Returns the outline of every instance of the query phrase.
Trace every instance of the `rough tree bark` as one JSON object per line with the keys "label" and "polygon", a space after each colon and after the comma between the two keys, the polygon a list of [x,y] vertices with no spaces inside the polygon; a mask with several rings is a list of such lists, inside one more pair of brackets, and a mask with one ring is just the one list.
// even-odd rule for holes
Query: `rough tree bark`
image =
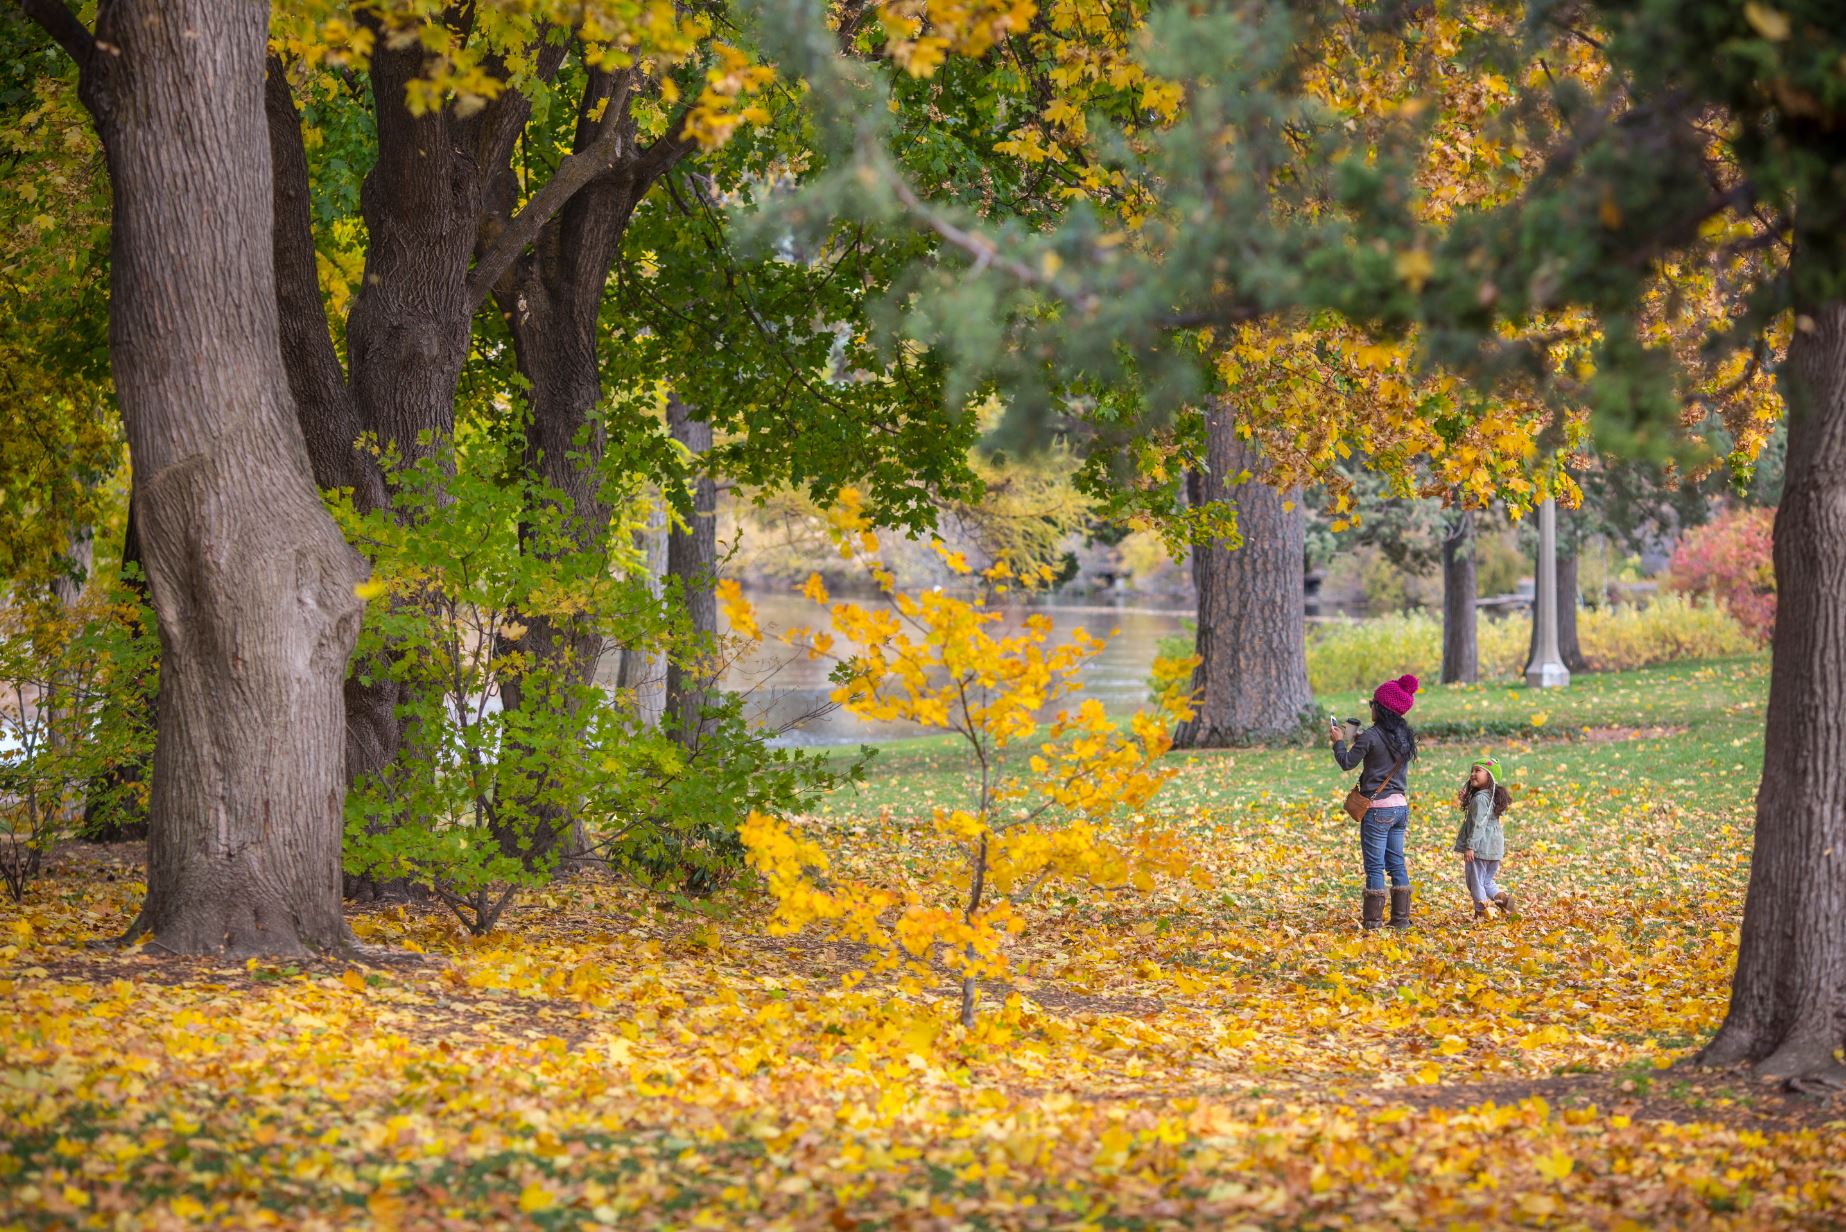
{"label": "rough tree bark", "polygon": [[1305,529],[1302,509],[1291,497],[1256,480],[1233,483],[1243,471],[1259,472],[1264,463],[1255,448],[1236,437],[1229,410],[1219,405],[1207,413],[1207,466],[1189,477],[1190,497],[1196,505],[1219,500],[1235,501],[1243,544],[1234,551],[1218,544],[1196,546],[1191,563],[1198,597],[1196,648],[1201,660],[1194,673],[1197,713],[1175,731],[1178,747],[1220,747],[1291,735],[1300,731],[1314,703],[1305,662],[1304,573]]}
{"label": "rough tree bark", "polygon": [[[275,256],[280,335],[289,378],[317,486],[323,489],[351,488],[355,507],[364,513],[390,504],[383,474],[376,460],[357,446],[367,428],[332,340],[319,284],[311,217],[309,172],[299,119],[281,59],[272,55],[267,64],[265,107],[273,170],[274,227],[272,241]],[[397,709],[403,699],[401,685],[384,670],[370,672],[371,684],[363,683],[359,672],[350,672],[343,684],[348,784],[383,770],[396,757],[401,740]],[[386,896],[384,887],[370,878],[347,878],[348,896],[371,899]]]}
{"label": "rough tree bark", "polygon": [[1846,1071],[1833,1056],[1846,1041],[1846,776],[1846,627],[1846,429],[1846,300],[1800,307],[1781,379],[1789,423],[1786,483],[1773,528],[1778,610],[1772,641],[1773,661],[1751,866],[1737,966],[1726,1021],[1698,1059],[1707,1064],[1753,1063],[1759,1075],[1809,1083],[1846,1084]]}
{"label": "rough tree bark", "polygon": [[[668,576],[679,581],[694,636],[704,641],[717,635],[717,615],[714,585],[717,565],[716,534],[716,483],[704,474],[694,484],[693,501],[694,515],[685,529],[675,526],[669,533]],[[670,660],[666,679],[666,722],[678,741],[687,748],[695,748],[704,732],[700,714],[707,701],[706,674],[695,666]],[[668,398],[668,420],[671,433],[697,458],[711,449],[712,437],[710,424],[696,418],[696,412],[676,398]]]}
{"label": "rough tree bark", "polygon": [[[274,244],[282,345],[316,481],[323,488],[350,487],[362,512],[390,504],[389,479],[374,456],[354,445],[367,432],[401,463],[447,458],[454,425],[454,400],[480,298],[469,279],[484,218],[491,215],[498,179],[531,112],[524,92],[510,89],[468,117],[449,106],[414,116],[407,103],[406,84],[428,70],[427,54],[418,43],[392,48],[381,38],[370,68],[379,155],[362,188],[361,207],[369,232],[364,277],[345,326],[350,365],[343,365],[334,347],[318,282],[309,203],[309,172],[299,120],[282,59],[271,57],[264,97],[273,168]],[[386,770],[404,749],[403,688],[384,671],[372,671],[367,685],[355,671],[345,682],[348,782]],[[411,892],[408,883],[352,878],[347,888],[356,898],[396,897]],[[555,74],[566,49],[548,39],[535,48],[532,71],[543,79]]]}
{"label": "rough tree bark", "polygon": [[1446,520],[1446,532],[1442,547],[1443,604],[1442,657],[1440,678],[1442,683],[1474,683],[1478,678],[1477,584],[1474,551],[1474,521],[1472,511],[1465,509],[1454,510]]}
{"label": "rough tree bark", "polygon": [[119,0],[103,8],[94,38],[55,0],[29,0],[28,9],[79,60],[80,92],[102,138],[113,189],[110,355],[136,477],[135,512],[163,649],[145,902],[128,935],[152,934],[158,946],[181,953],[298,955],[349,943],[340,900],[341,803],[344,790],[342,680],[358,629],[360,564],[319,502],[278,341],[270,151],[262,119],[268,5],[241,0]]}

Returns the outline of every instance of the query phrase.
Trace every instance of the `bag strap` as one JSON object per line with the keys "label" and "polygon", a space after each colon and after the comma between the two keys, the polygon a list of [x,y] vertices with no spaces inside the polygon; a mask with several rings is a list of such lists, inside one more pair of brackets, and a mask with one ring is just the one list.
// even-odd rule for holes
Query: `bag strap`
{"label": "bag strap", "polygon": [[1383,794],[1391,778],[1395,777],[1399,769],[1406,765],[1409,757],[1408,752],[1395,761],[1378,788],[1365,799],[1373,801]]}

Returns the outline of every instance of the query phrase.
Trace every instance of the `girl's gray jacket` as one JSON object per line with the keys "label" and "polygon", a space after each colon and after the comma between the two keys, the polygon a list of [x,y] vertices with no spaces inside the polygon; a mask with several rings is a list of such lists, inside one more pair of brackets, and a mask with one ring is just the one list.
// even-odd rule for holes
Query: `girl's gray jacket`
{"label": "girl's gray jacket", "polygon": [[1454,848],[1456,852],[1474,851],[1476,859],[1497,861],[1504,858],[1504,833],[1500,819],[1494,816],[1494,785],[1483,789],[1470,791],[1464,811],[1464,817],[1456,837]]}

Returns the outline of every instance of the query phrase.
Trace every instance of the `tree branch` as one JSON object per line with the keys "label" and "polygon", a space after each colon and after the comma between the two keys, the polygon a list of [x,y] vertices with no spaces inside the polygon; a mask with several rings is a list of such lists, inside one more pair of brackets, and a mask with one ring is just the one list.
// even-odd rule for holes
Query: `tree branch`
{"label": "tree branch", "polygon": [[72,58],[83,72],[89,71],[97,49],[96,39],[62,0],[17,0],[26,17],[46,31]]}
{"label": "tree branch", "polygon": [[341,362],[333,344],[319,283],[310,206],[309,171],[297,113],[282,58],[272,55],[267,61],[265,108],[272,160],[273,222],[272,241],[281,342],[290,386],[317,485],[322,488],[351,487],[361,510],[379,507],[387,499],[381,474],[354,448],[362,427]]}
{"label": "tree branch", "polygon": [[555,173],[493,239],[477,261],[467,280],[467,291],[472,304],[479,306],[520,253],[536,240],[544,226],[576,193],[616,167],[624,156],[624,136],[618,127],[606,131],[589,146],[562,159]]}
{"label": "tree branch", "polygon": [[629,144],[631,134],[613,113],[626,104],[628,87],[624,84],[606,106],[603,128],[590,144],[564,158],[554,173],[485,248],[468,277],[467,288],[473,304],[479,306],[521,253],[537,239],[545,224],[585,188],[628,162],[635,175],[634,199],[696,146],[684,133],[686,111],[677,115],[667,131],[636,154]]}

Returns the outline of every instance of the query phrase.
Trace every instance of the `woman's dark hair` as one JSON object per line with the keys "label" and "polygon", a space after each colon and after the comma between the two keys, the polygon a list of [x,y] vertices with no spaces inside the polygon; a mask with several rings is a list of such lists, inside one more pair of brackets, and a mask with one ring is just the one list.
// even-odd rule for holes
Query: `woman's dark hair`
{"label": "woman's dark hair", "polygon": [[1404,717],[1373,700],[1371,704],[1373,724],[1380,732],[1392,756],[1412,761],[1418,756],[1415,734]]}

